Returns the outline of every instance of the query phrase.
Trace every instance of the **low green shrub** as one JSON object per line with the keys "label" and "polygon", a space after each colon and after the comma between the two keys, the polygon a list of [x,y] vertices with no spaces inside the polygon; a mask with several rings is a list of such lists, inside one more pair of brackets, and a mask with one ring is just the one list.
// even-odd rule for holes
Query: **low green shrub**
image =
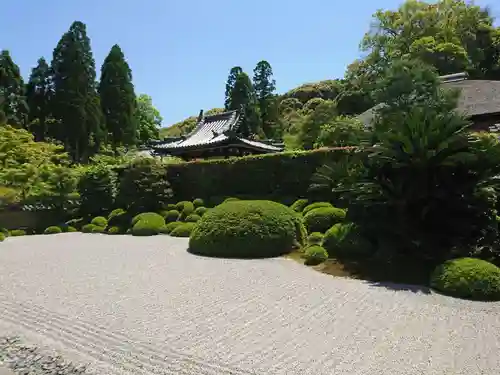
{"label": "low green shrub", "polygon": [[105,227],[98,226],[94,226],[92,229],[92,233],[105,233]]}
{"label": "low green shrub", "polygon": [[4,241],[6,237],[4,233],[2,232],[0,232],[0,242],[3,242]]}
{"label": "low green shrub", "polygon": [[108,221],[108,225],[109,227],[113,227],[128,228],[130,224],[131,220],[131,218],[130,214],[126,211],[122,209],[115,209],[110,215]]}
{"label": "low green shrub", "polygon": [[175,204],[169,203],[171,204],[167,204],[165,208],[166,210],[167,211],[176,210],[176,204]]}
{"label": "low green shrub", "polygon": [[138,222],[144,220],[160,224],[161,223],[165,224],[164,223],[164,218],[160,215],[154,212],[144,212],[146,213],[141,213],[137,215],[132,218],[131,225],[133,226]]}
{"label": "low green shrub", "polygon": [[112,226],[107,229],[107,233],[110,234],[121,234],[122,232],[121,228],[117,226]]}
{"label": "low green shrub", "polygon": [[150,236],[159,234],[162,227],[165,226],[165,219],[160,215],[156,213],[152,212],[146,212],[138,215],[133,218],[132,223],[132,229],[131,233],[135,236]]}
{"label": "low green shrub", "polygon": [[431,287],[447,295],[462,298],[477,300],[500,300],[500,268],[491,263],[480,259],[472,258],[458,258],[446,262],[436,268],[432,274],[430,280]]}
{"label": "low green shrub", "polygon": [[191,234],[195,226],[195,222],[188,222],[186,223],[181,224],[183,225],[178,226],[171,231],[170,235],[174,237],[190,237]]}
{"label": "low green shrub", "polygon": [[160,229],[160,233],[165,234],[169,234],[176,228],[184,224],[185,223],[179,222],[172,222],[168,223]]}
{"label": "low green shrub", "polygon": [[204,202],[203,199],[199,198],[195,199],[194,198],[193,203],[195,208],[199,207],[204,206]]}
{"label": "low green shrub", "polygon": [[226,198],[223,202],[223,203],[235,201],[239,201],[241,199],[234,197],[230,197]]}
{"label": "low green shrub", "polygon": [[28,233],[24,230],[20,229],[15,229],[10,231],[10,236],[15,237],[20,236],[24,236]]}
{"label": "low green shrub", "polygon": [[71,233],[75,232],[79,232],[78,231],[75,227],[71,226],[66,226],[65,228],[65,232]]}
{"label": "low green shrub", "polygon": [[167,212],[165,216],[165,220],[167,223],[172,222],[174,222],[178,220],[180,216],[180,212],[176,210],[171,210]]}
{"label": "low green shrub", "polygon": [[92,233],[92,232],[94,228],[95,227],[97,227],[93,224],[87,224],[82,226],[81,231],[84,233]]}
{"label": "low green shrub", "polygon": [[194,212],[195,208],[194,204],[191,202],[185,202],[183,209],[181,212],[181,216],[180,214],[181,219],[185,219],[186,218]]}
{"label": "low green shrub", "polygon": [[197,254],[224,257],[267,257],[278,256],[290,252],[300,240],[302,224],[300,219],[296,213],[288,207],[272,201],[231,201],[222,204],[210,210],[199,220],[192,233],[190,240],[190,251]]}
{"label": "low green shrub", "polygon": [[113,218],[115,217],[123,214],[127,211],[121,208],[117,208],[112,211],[111,212],[108,216],[108,222]]}
{"label": "low green shrub", "polygon": [[65,222],[65,224],[68,228],[70,226],[75,228],[77,229],[81,229],[84,224],[85,220],[84,218],[74,218],[76,219],[72,219]]}
{"label": "low green shrub", "polygon": [[322,244],[328,252],[331,257],[341,257],[350,258],[365,257],[369,255],[373,252],[372,245],[364,238],[361,235],[354,224],[350,223],[337,223],[325,233]]}
{"label": "low green shrub", "polygon": [[313,232],[308,236],[307,241],[308,245],[321,245],[323,240],[324,234],[320,233],[321,232]]}
{"label": "low green shrub", "polygon": [[207,211],[208,209],[205,207],[198,207],[196,208],[194,213],[200,216],[200,217],[204,215]]}
{"label": "low green shrub", "polygon": [[56,234],[61,233],[63,232],[61,228],[57,226],[50,226],[46,228],[43,233],[46,234]]}
{"label": "low green shrub", "polygon": [[326,207],[333,207],[333,205],[331,203],[327,202],[317,202],[310,204],[303,208],[305,209],[302,210],[302,214],[305,215],[310,211],[314,209]]}
{"label": "low green shrub", "polygon": [[321,207],[309,211],[304,217],[304,224],[306,228],[309,233],[315,232],[319,232],[324,233],[335,224],[340,222],[344,220],[346,215],[345,210],[333,207]]}
{"label": "low green shrub", "polygon": [[8,230],[9,229],[4,228],[0,228],[0,233],[1,233],[6,237],[8,237],[10,234]]}
{"label": "low green shrub", "polygon": [[327,260],[328,258],[328,253],[326,249],[319,245],[311,245],[313,246],[309,246],[305,249],[304,256],[305,261],[304,264],[306,265],[310,265],[312,266],[317,265]]}
{"label": "low green shrub", "polygon": [[295,211],[299,213],[302,212],[307,205],[308,203],[308,199],[297,199],[291,206],[291,208]]}
{"label": "low green shrub", "polygon": [[186,203],[188,203],[188,201],[181,201],[175,204],[175,209],[180,212],[182,212]]}
{"label": "low green shrub", "polygon": [[98,217],[93,218],[91,222],[91,224],[92,224],[99,227],[105,227],[108,225],[108,221],[105,217],[101,216],[96,216]]}
{"label": "low green shrub", "polygon": [[197,222],[202,218],[198,215],[193,213],[193,214],[190,215],[186,217],[185,222],[189,223],[190,222],[195,223]]}

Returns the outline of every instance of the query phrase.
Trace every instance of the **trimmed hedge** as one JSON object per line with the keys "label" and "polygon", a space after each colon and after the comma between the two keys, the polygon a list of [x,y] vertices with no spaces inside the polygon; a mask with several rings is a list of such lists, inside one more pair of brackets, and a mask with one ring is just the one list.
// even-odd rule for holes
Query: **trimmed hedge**
{"label": "trimmed hedge", "polygon": [[308,247],[305,249],[304,258],[305,260],[304,264],[306,265],[310,265],[312,266],[317,265],[327,260],[328,258],[328,253],[325,248],[319,245],[313,245]]}
{"label": "trimmed hedge", "polygon": [[304,224],[308,232],[317,232],[324,233],[335,224],[340,222],[344,220],[346,215],[346,211],[338,208],[330,207],[320,207],[322,208],[317,208],[310,211],[304,216]]}
{"label": "trimmed hedge", "polygon": [[167,212],[165,216],[165,220],[167,223],[172,222],[174,222],[178,220],[180,216],[180,212],[176,210],[171,210]]}
{"label": "trimmed hedge", "polygon": [[202,216],[206,213],[208,209],[205,207],[198,207],[196,208],[194,213],[201,217]]}
{"label": "trimmed hedge", "polygon": [[182,225],[178,226],[171,231],[170,235],[174,237],[190,237],[191,234],[196,224],[192,222],[187,222],[189,223],[182,223]]}
{"label": "trimmed hedge", "polygon": [[99,227],[105,227],[108,225],[108,221],[105,217],[101,216],[96,216],[98,217],[93,218],[91,222],[91,224],[92,224]]}
{"label": "trimmed hedge", "polygon": [[105,233],[105,227],[98,226],[94,226],[92,230],[92,233]]}
{"label": "trimmed hedge", "polygon": [[309,212],[314,209],[326,207],[333,207],[333,205],[331,203],[327,202],[317,202],[310,204],[303,208],[305,209],[302,210],[302,214],[305,215]]}
{"label": "trimmed hedge", "polygon": [[205,205],[204,202],[204,200],[200,198],[197,198],[193,200],[193,205],[194,203],[195,208],[201,207]]}
{"label": "trimmed hedge", "polygon": [[65,232],[71,233],[78,232],[78,231],[75,227],[71,226],[67,226],[66,228],[65,226]]}
{"label": "trimmed hedge", "polygon": [[15,229],[10,231],[10,236],[15,237],[21,236],[25,236],[27,234],[25,230],[19,229]]}
{"label": "trimmed hedge", "polygon": [[159,234],[161,229],[165,226],[165,222],[164,218],[160,215],[156,213],[152,212],[148,212],[140,214],[133,218],[132,223],[133,227],[131,233],[135,236],[150,236]]}
{"label": "trimmed hedge", "polygon": [[325,233],[322,244],[328,252],[331,257],[339,257],[350,258],[365,257],[369,255],[373,252],[372,244],[364,238],[361,235],[353,223],[337,223]]}
{"label": "trimmed hedge", "polygon": [[288,207],[272,201],[230,201],[222,204],[208,211],[197,224],[192,233],[189,245],[190,251],[196,254],[211,256],[247,258],[278,256],[292,251],[298,240],[300,241],[302,224],[300,219],[296,213]]}
{"label": "trimmed hedge", "polygon": [[324,235],[322,233],[318,232],[313,232],[308,236],[307,241],[308,245],[321,245],[323,240]]}
{"label": "trimmed hedge", "polygon": [[2,232],[0,232],[0,242],[3,242],[4,241],[6,237],[4,233]]}
{"label": "trimmed hedge", "polygon": [[107,233],[112,235],[115,234],[121,234],[122,231],[120,227],[114,226],[111,227],[107,229]]}
{"label": "trimmed hedge", "polygon": [[477,300],[500,300],[500,268],[491,263],[480,259],[472,258],[458,258],[446,262],[435,269],[431,276],[430,283],[431,287],[445,294],[456,297]]}
{"label": "trimmed hedge", "polygon": [[57,226],[49,226],[44,230],[44,234],[56,234],[61,233],[63,232],[61,228]]}
{"label": "trimmed hedge", "polygon": [[171,184],[176,200],[190,200],[194,198],[200,198],[208,201],[215,196],[236,197],[245,197],[251,199],[269,199],[278,200],[285,196],[293,199],[310,195],[309,190],[310,181],[317,168],[329,161],[339,160],[347,155],[351,148],[341,148],[331,149],[325,148],[309,151],[300,151],[248,156],[236,158],[213,160],[204,160],[168,165],[167,170],[167,179]]}
{"label": "trimmed hedge", "polygon": [[295,211],[299,213],[302,212],[309,202],[308,199],[298,199],[298,200],[294,202],[291,206],[291,208]]}
{"label": "trimmed hedge", "polygon": [[200,216],[195,214],[190,214],[192,215],[187,216],[184,222],[191,223],[189,222],[194,223],[198,222],[201,218]]}
{"label": "trimmed hedge", "polygon": [[193,213],[194,213],[195,207],[193,203],[188,201],[186,202],[185,202],[180,216],[182,220],[186,218]]}
{"label": "trimmed hedge", "polygon": [[82,226],[81,231],[84,233],[92,233],[93,230],[96,226],[93,224],[87,224]]}
{"label": "trimmed hedge", "polygon": [[160,229],[160,233],[166,234],[170,234],[174,229],[184,224],[185,223],[179,222],[172,222],[168,223]]}

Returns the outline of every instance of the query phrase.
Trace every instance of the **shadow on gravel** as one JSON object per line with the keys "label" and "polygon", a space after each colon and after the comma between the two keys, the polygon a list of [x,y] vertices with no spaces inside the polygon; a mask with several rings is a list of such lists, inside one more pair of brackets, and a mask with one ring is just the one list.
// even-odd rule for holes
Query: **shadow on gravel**
{"label": "shadow on gravel", "polygon": [[382,287],[390,290],[399,291],[403,291],[417,293],[427,294],[431,294],[431,289],[428,287],[419,285],[401,284],[390,282],[370,282],[370,285],[373,286],[378,287]]}

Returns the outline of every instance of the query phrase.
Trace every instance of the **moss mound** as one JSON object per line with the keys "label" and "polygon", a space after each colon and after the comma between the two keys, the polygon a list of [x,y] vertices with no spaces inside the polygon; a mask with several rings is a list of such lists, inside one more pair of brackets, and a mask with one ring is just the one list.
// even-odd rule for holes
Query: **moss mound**
{"label": "moss mound", "polygon": [[461,298],[477,300],[492,300],[496,301],[500,300],[500,268],[491,263],[483,260],[472,258],[461,258],[450,260],[437,267],[431,275],[430,283],[431,287],[447,295]]}
{"label": "moss mound", "polygon": [[190,237],[191,234],[195,226],[195,223],[191,222],[187,222],[189,223],[182,223],[182,225],[178,226],[171,231],[170,235],[174,237]]}
{"label": "moss mound", "polygon": [[105,227],[108,225],[108,221],[105,217],[101,216],[96,216],[98,217],[93,218],[91,222],[91,224],[92,224],[99,227]]}
{"label": "moss mound", "polygon": [[202,218],[198,215],[193,213],[193,214],[190,215],[186,217],[185,222],[190,223],[195,223],[197,222]]}
{"label": "moss mound", "polygon": [[317,202],[310,204],[305,207],[304,208],[302,212],[303,215],[305,215],[310,211],[314,209],[325,207],[333,207],[333,205],[331,203],[327,202]]}
{"label": "moss mound", "polygon": [[299,213],[302,212],[307,205],[308,204],[308,200],[306,199],[298,199],[298,200],[294,202],[291,206],[292,207],[290,208]]}
{"label": "moss mound", "polygon": [[131,233],[135,236],[150,236],[159,234],[162,227],[165,226],[165,222],[164,218],[160,215],[156,213],[152,212],[148,212],[137,215],[133,218],[132,223],[132,229]]}
{"label": "moss mound", "polygon": [[25,230],[19,229],[15,229],[10,231],[10,236],[14,237],[21,236],[25,236],[27,234]]}
{"label": "moss mound", "polygon": [[179,222],[172,222],[167,224],[161,228],[160,233],[166,234],[170,234],[174,229],[184,224],[185,223]]}
{"label": "moss mound", "polygon": [[194,198],[193,203],[195,208],[204,206],[204,202],[203,199],[199,198],[195,199]]}
{"label": "moss mound", "polygon": [[61,233],[63,232],[61,228],[57,226],[50,226],[46,228],[43,233],[46,234],[56,234]]}
{"label": "moss mound", "polygon": [[301,236],[300,232],[303,227],[299,218],[294,211],[287,207],[278,203],[270,201],[230,201],[217,206],[206,213],[197,224],[190,237],[190,251],[196,254],[223,257],[236,257],[245,258],[278,256],[290,252]]}
{"label": "moss mound", "polygon": [[324,236],[322,233],[318,232],[313,232],[308,236],[307,241],[308,245],[321,245],[323,241]]}
{"label": "moss mound", "polygon": [[225,199],[222,203],[231,202],[238,201],[241,199],[234,197],[229,197]]}
{"label": "moss mound", "polygon": [[167,212],[165,216],[165,220],[167,223],[172,222],[174,222],[178,220],[180,216],[180,212],[176,210],[171,210]]}
{"label": "moss mound", "polygon": [[317,245],[313,245],[306,248],[304,253],[305,265],[311,265],[311,266],[320,264],[328,259],[328,253],[324,247]]}
{"label": "moss mound", "polygon": [[194,212],[196,214],[200,216],[200,217],[204,215],[206,213],[208,209],[205,207],[197,207]]}
{"label": "moss mound", "polygon": [[324,233],[335,224],[340,222],[344,220],[346,215],[345,210],[333,207],[321,207],[309,211],[304,217],[304,224],[308,232],[320,232]]}

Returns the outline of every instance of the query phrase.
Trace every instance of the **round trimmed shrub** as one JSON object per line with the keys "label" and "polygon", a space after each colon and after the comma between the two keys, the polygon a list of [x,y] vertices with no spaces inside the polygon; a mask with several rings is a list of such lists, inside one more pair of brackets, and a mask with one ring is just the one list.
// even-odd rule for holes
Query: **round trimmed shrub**
{"label": "round trimmed shrub", "polygon": [[350,258],[363,257],[369,255],[372,251],[372,245],[364,238],[360,234],[353,223],[337,223],[325,233],[322,244],[328,252],[331,257],[343,257]]}
{"label": "round trimmed shrub", "polygon": [[310,265],[312,266],[317,265],[327,260],[328,258],[328,253],[325,248],[319,245],[313,245],[306,248],[304,253],[305,265]]}
{"label": "round trimmed shrub", "polygon": [[185,222],[190,223],[188,222],[194,223],[198,222],[201,218],[199,215],[193,213],[193,214],[190,215],[186,217]]}
{"label": "round trimmed shrub", "polygon": [[113,226],[107,229],[107,233],[112,235],[115,234],[120,234],[122,232],[120,227],[116,226]]}
{"label": "round trimmed shrub", "polygon": [[92,233],[92,232],[94,228],[95,227],[97,227],[93,224],[87,224],[82,226],[81,231],[84,233]]}
{"label": "round trimmed shrub", "polygon": [[193,203],[195,208],[199,207],[204,206],[204,202],[203,199],[199,198],[195,199],[194,198]]}
{"label": "round trimmed shrub", "polygon": [[[186,203],[188,203],[188,201],[181,201],[175,204],[175,209],[179,211],[180,212],[182,212]],[[189,203],[191,203],[190,201]]]}
{"label": "round trimmed shrub", "polygon": [[222,204],[208,211],[197,224],[192,233],[190,240],[190,251],[196,254],[223,257],[267,257],[278,256],[290,252],[300,239],[300,232],[303,226],[297,214],[287,206],[271,201],[231,201]]}
{"label": "round trimmed shrub", "polygon": [[321,245],[323,240],[324,235],[322,233],[318,232],[313,232],[308,236],[307,241],[308,245]]}
{"label": "round trimmed shrub", "polygon": [[19,229],[15,229],[10,231],[10,236],[15,237],[21,236],[25,236],[27,234],[25,230]]}
{"label": "round trimmed shrub", "polygon": [[160,215],[154,212],[147,212],[136,215],[132,218],[131,225],[133,226],[140,221],[144,220],[160,224],[160,223],[164,224],[164,218]]}
{"label": "round trimmed shrub", "polygon": [[240,201],[240,199],[235,197],[229,197],[225,199],[222,203],[237,201]]}
{"label": "round trimmed shrub", "polygon": [[5,238],[9,236],[10,234],[8,230],[9,229],[4,228],[0,228],[0,233],[2,233],[3,234]]}
{"label": "round trimmed shrub", "polygon": [[101,216],[96,216],[98,217],[93,218],[91,222],[91,224],[92,224],[99,227],[105,227],[108,225],[108,221],[105,217]]}
{"label": "round trimmed shrub", "polygon": [[0,231],[0,242],[3,242],[4,241],[6,237],[4,233]]}
{"label": "round trimmed shrub", "polygon": [[63,232],[61,228],[57,226],[49,226],[44,230],[44,234],[56,234],[61,233]]}
{"label": "round trimmed shrub", "polygon": [[169,203],[171,204],[167,204],[165,208],[167,212],[168,211],[175,210],[176,208],[176,204]]}
{"label": "round trimmed shrub", "polygon": [[335,224],[340,222],[344,220],[346,215],[345,210],[333,207],[321,207],[309,211],[304,217],[304,224],[308,232],[320,232],[324,233]]}
{"label": "round trimmed shrub", "polygon": [[181,212],[181,218],[184,219],[193,213],[194,213],[195,207],[193,203],[191,202],[185,202],[183,209]]}
{"label": "round trimmed shrub", "polygon": [[299,213],[302,212],[307,205],[308,203],[308,199],[297,199],[291,206],[291,208],[295,211]]}
{"label": "round trimmed shrub", "polygon": [[196,208],[194,213],[200,216],[200,217],[204,215],[207,211],[208,209],[205,207],[198,207]]}
{"label": "round trimmed shrub", "polygon": [[160,215],[156,213],[150,212],[140,214],[133,218],[132,223],[132,229],[131,233],[135,236],[150,236],[159,234],[162,227],[165,226],[165,222],[164,218]]}
{"label": "round trimmed shrub", "polygon": [[185,223],[179,222],[172,222],[168,223],[160,229],[160,233],[166,234],[170,234],[174,229],[184,224]]}
{"label": "round trimmed shrub", "polygon": [[195,226],[195,223],[191,222],[187,222],[189,223],[182,223],[182,225],[178,226],[171,231],[170,235],[174,237],[190,237],[191,234]]}
{"label": "round trimmed shrub", "polygon": [[123,214],[127,212],[125,210],[121,208],[117,208],[112,211],[111,212],[108,216],[108,222],[116,216],[122,215]]}
{"label": "round trimmed shrub", "polygon": [[69,233],[78,232],[78,231],[75,227],[71,226],[66,226],[65,229],[65,231]]}
{"label": "round trimmed shrub", "polygon": [[98,226],[94,226],[92,229],[92,233],[105,233],[105,227]]}
{"label": "round trimmed shrub", "polygon": [[165,216],[165,220],[167,223],[172,222],[174,222],[178,220],[180,216],[180,212],[176,210],[171,210],[167,212]]}
{"label": "round trimmed shrub", "polygon": [[310,211],[314,209],[326,207],[333,207],[333,205],[331,203],[327,202],[316,202],[311,204],[310,204],[305,207],[302,212],[303,215],[305,215]]}
{"label": "round trimmed shrub", "polygon": [[431,275],[430,286],[444,294],[461,298],[477,300],[500,300],[500,268],[491,263],[480,259],[472,258],[459,258],[448,261],[437,267]]}

